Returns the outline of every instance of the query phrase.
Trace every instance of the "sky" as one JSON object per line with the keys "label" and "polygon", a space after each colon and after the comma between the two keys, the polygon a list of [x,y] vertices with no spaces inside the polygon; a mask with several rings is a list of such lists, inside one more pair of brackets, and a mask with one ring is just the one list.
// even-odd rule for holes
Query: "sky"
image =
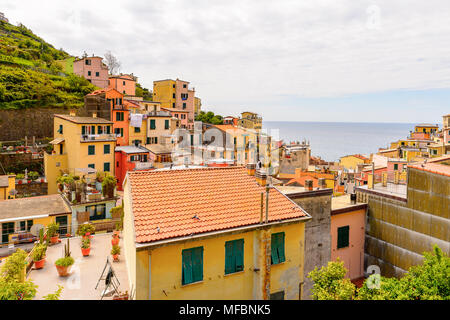
{"label": "sky", "polygon": [[238,115],[243,111],[253,111],[262,115],[265,121],[312,121],[442,123],[442,115],[450,113],[450,0],[276,0],[229,0],[225,1],[187,0],[86,1],[46,0],[0,0],[0,9],[13,24],[22,23],[48,42],[72,55],[102,55],[109,49],[122,63],[121,72],[135,74],[143,86],[151,89],[154,80],[179,78],[188,81],[202,100],[202,109],[225,115]]}

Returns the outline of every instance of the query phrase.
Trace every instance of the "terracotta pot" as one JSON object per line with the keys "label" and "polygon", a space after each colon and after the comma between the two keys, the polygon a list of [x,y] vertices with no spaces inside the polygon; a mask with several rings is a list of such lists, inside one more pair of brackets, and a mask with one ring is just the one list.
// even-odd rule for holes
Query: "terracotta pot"
{"label": "terracotta pot", "polygon": [[68,276],[71,268],[71,266],[66,267],[64,266],[59,266],[55,265],[58,272],[59,276],[64,277],[64,276]]}
{"label": "terracotta pot", "polygon": [[113,256],[114,261],[119,261],[119,254],[116,254],[114,255]]}
{"label": "terracotta pot", "polygon": [[114,230],[113,232],[113,236],[116,237],[118,237],[119,239],[120,235],[120,231],[118,230]]}
{"label": "terracotta pot", "polygon": [[45,263],[45,256],[44,258],[38,261],[34,261],[34,265],[36,269],[42,269],[44,267]]}
{"label": "terracotta pot", "polygon": [[22,180],[18,180],[18,184],[22,184]]}
{"label": "terracotta pot", "polygon": [[84,256],[89,256],[90,252],[91,247],[90,249],[90,247],[86,249],[81,248],[82,254]]}
{"label": "terracotta pot", "polygon": [[59,237],[59,235],[58,235],[51,237],[50,240],[51,243],[54,244],[58,243]]}
{"label": "terracotta pot", "polygon": [[112,241],[111,239],[112,246],[120,244],[119,243],[120,239],[117,237],[113,237]]}

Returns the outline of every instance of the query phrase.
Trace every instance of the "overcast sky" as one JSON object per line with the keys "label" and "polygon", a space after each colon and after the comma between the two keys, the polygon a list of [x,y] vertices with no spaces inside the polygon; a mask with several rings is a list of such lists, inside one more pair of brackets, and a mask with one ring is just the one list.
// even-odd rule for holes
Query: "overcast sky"
{"label": "overcast sky", "polygon": [[110,49],[122,63],[121,73],[134,73],[145,87],[152,88],[153,80],[176,78],[190,81],[203,103],[203,108],[224,115],[237,115],[247,109],[260,113],[265,120],[298,121],[430,122],[442,123],[442,115],[450,113],[450,1],[446,0],[341,0],[286,0],[272,1],[260,0],[248,1],[242,0],[212,1],[200,0],[126,1],[0,0],[0,10],[15,24],[21,22],[57,48],[62,48],[72,55],[91,54],[102,55]]}

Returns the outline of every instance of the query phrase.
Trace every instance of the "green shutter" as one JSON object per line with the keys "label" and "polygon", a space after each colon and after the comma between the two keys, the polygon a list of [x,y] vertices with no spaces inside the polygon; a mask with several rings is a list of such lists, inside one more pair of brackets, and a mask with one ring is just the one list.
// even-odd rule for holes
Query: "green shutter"
{"label": "green shutter", "polygon": [[244,262],[243,252],[244,248],[244,241],[243,239],[239,239],[239,240],[234,241],[235,246],[234,250],[235,256],[235,271],[238,272],[243,270]]}
{"label": "green shutter", "polygon": [[280,233],[278,237],[278,255],[280,263],[285,261],[285,233],[283,232],[284,233]]}
{"label": "green shutter", "polygon": [[95,134],[95,126],[91,126],[91,134]]}
{"label": "green shutter", "polygon": [[95,147],[94,145],[90,145],[89,147],[88,145],[88,155],[95,155]]}
{"label": "green shutter", "polygon": [[109,162],[105,162],[104,165],[104,170],[102,171],[106,172],[109,172],[110,170],[110,163]]}
{"label": "green shutter", "polygon": [[169,129],[169,120],[165,120],[165,129]]}
{"label": "green shutter", "polygon": [[110,154],[110,145],[109,144],[105,144],[104,147],[104,154]]}
{"label": "green shutter", "polygon": [[82,126],[82,135],[85,135],[86,133],[86,126]]}
{"label": "green shutter", "polygon": [[156,124],[154,119],[151,119],[150,122],[150,128],[152,129],[156,129]]}
{"label": "green shutter", "polygon": [[277,251],[278,243],[278,237],[275,235],[277,234],[272,234],[271,237],[271,252],[272,264],[277,264],[279,263],[278,254],[278,249]]}
{"label": "green shutter", "polygon": [[201,281],[203,278],[203,247],[198,247],[200,248],[194,248],[192,253],[193,263],[192,261],[193,276],[193,280],[194,282]]}
{"label": "green shutter", "polygon": [[345,226],[343,227],[339,227],[338,230],[338,235],[337,248],[344,248],[349,246],[349,226]]}
{"label": "green shutter", "polygon": [[183,250],[182,253],[182,283],[183,285],[188,284],[193,282],[192,271],[192,254],[191,250],[187,249],[189,250]]}
{"label": "green shutter", "polygon": [[233,241],[227,241],[225,244],[225,274],[227,274],[235,272],[235,262],[233,254]]}
{"label": "green shutter", "polygon": [[109,134],[111,133],[111,128],[112,127],[108,126],[106,128],[106,133]]}

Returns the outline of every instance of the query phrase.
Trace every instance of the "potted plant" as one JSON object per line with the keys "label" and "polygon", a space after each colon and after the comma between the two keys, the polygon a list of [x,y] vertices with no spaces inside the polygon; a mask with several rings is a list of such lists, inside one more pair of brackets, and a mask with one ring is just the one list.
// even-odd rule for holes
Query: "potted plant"
{"label": "potted plant", "polygon": [[49,237],[52,244],[54,244],[58,242],[59,236],[58,231],[60,226],[59,223],[57,223],[51,222],[47,227],[47,237]]}
{"label": "potted plant", "polygon": [[104,178],[102,182],[102,190],[103,196],[109,198],[113,198],[114,196],[114,191],[117,184],[117,180],[114,176],[107,174]]}
{"label": "potted plant", "polygon": [[67,245],[65,245],[65,250],[64,257],[60,258],[54,262],[59,275],[63,277],[68,275],[70,271],[71,266],[75,263],[74,259],[70,256],[70,239],[67,239]]}
{"label": "potted plant", "polygon": [[113,236],[117,236],[115,237],[120,238],[120,223],[118,222],[116,222],[115,226],[115,230],[113,230]]}
{"label": "potted plant", "polygon": [[36,245],[32,253],[32,258],[36,269],[41,269],[44,267],[45,263],[45,256],[47,248],[47,247],[44,243],[40,243]]}
{"label": "potted plant", "polygon": [[78,235],[82,236],[84,238],[89,238],[91,235],[92,232],[93,234],[95,230],[95,226],[93,224],[86,222],[82,224],[81,224],[78,229]]}
{"label": "potted plant", "polygon": [[83,238],[80,245],[81,247],[82,255],[85,256],[89,256],[90,252],[90,239],[88,238]]}
{"label": "potted plant", "polygon": [[112,246],[118,245],[120,241],[119,236],[117,234],[113,233],[111,242]]}
{"label": "potted plant", "polygon": [[114,261],[118,261],[119,259],[120,251],[120,247],[117,245],[113,245],[112,249],[111,250],[111,254],[113,257]]}

